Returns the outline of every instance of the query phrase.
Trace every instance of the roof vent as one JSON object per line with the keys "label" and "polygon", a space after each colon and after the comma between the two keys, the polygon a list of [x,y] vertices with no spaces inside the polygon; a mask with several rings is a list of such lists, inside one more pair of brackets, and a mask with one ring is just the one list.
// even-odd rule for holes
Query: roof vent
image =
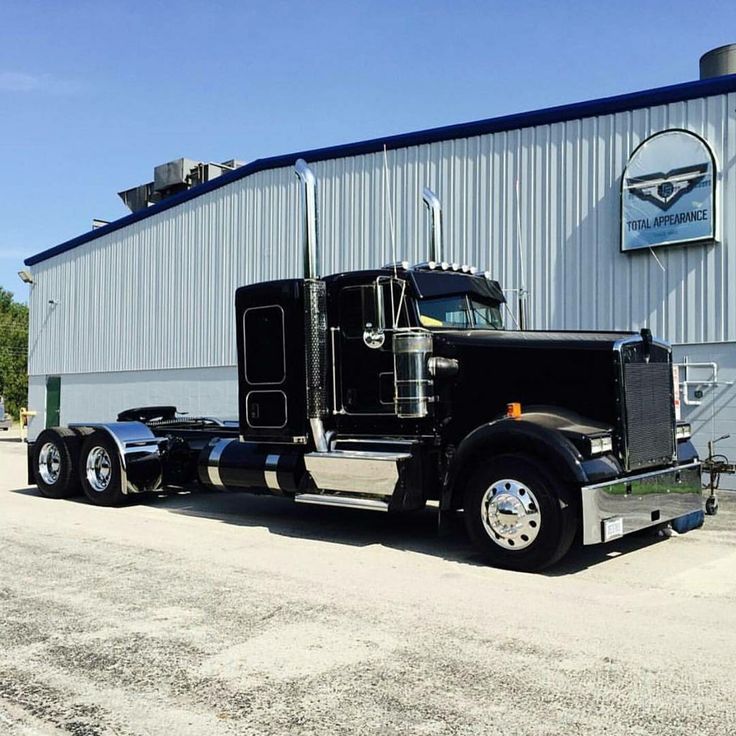
{"label": "roof vent", "polygon": [[728,44],[711,50],[700,57],[700,79],[704,79],[709,78],[732,74],[736,74],[736,44]]}
{"label": "roof vent", "polygon": [[143,210],[149,206],[204,182],[214,179],[226,172],[240,167],[245,163],[234,159],[219,163],[198,162],[187,158],[180,158],[155,167],[153,181],[119,192],[118,195],[132,212]]}

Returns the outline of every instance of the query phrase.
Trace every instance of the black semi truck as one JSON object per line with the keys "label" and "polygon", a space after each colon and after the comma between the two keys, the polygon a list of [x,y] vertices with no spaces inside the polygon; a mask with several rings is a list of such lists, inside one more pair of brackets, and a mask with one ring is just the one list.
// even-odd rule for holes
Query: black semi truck
{"label": "black semi truck", "polygon": [[424,195],[433,217],[429,260],[421,265],[393,264],[382,268],[320,277],[315,177],[302,159],[295,164],[304,195],[304,277],[239,287],[235,296],[239,395],[238,422],[179,414],[174,406],[126,409],[111,423],[82,423],[44,430],[29,448],[29,477],[46,497],[60,498],[83,492],[93,504],[116,506],[137,494],[168,488],[241,490],[287,496],[297,502],[392,512],[414,511],[434,502],[441,514],[462,510],[470,539],[492,565],[535,571],[560,560],[578,535],[584,544],[603,543],[629,533],[698,514],[702,511],[700,464],[686,424],[675,421],[671,348],[647,332],[551,332],[503,329],[504,293],[490,275],[442,262],[440,204],[428,189]]}

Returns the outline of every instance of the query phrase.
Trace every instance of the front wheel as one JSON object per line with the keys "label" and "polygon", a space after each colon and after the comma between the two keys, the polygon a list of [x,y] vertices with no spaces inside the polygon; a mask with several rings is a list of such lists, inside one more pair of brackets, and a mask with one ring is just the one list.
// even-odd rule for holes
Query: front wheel
{"label": "front wheel", "polygon": [[524,571],[540,570],[555,563],[567,553],[573,541],[576,530],[576,505],[571,491],[566,485],[557,481],[531,458],[521,455],[510,454],[498,456],[479,466],[468,480],[464,496],[464,515],[467,531],[474,545],[493,566]]}

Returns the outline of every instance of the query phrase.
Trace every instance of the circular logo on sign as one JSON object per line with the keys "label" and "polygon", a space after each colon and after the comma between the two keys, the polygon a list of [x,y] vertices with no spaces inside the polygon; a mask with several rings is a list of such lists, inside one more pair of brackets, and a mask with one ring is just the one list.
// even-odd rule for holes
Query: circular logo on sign
{"label": "circular logo on sign", "polygon": [[664,200],[669,199],[672,195],[674,191],[674,187],[672,183],[667,180],[659,185],[657,191],[660,198]]}

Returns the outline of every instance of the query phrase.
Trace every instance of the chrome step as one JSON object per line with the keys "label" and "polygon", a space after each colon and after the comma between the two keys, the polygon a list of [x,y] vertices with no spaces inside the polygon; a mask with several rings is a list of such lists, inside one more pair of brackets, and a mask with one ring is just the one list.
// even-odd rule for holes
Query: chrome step
{"label": "chrome step", "polygon": [[350,450],[342,449],[336,449],[329,452],[314,452],[306,453],[305,457],[308,459],[315,458],[324,458],[332,461],[337,460],[372,460],[381,462],[394,462],[411,458],[411,453],[404,451],[377,451],[362,449],[354,449]]}
{"label": "chrome step", "polygon": [[355,438],[350,437],[346,438],[342,438],[338,437],[332,441],[332,451],[343,451],[352,452],[364,450],[364,451],[375,452],[377,447],[387,448],[382,452],[411,452],[413,448],[417,443],[416,440],[395,439]]}
{"label": "chrome step", "polygon": [[392,495],[399,480],[401,466],[410,461],[412,457],[410,453],[396,452],[381,452],[336,450],[331,452],[311,452],[304,455],[305,466],[317,488],[325,491],[361,494],[383,497],[387,497]]}
{"label": "chrome step", "polygon": [[388,503],[384,501],[344,496],[338,496],[322,494],[299,494],[294,497],[296,502],[301,503],[330,506],[356,508],[385,512],[388,511]]}

